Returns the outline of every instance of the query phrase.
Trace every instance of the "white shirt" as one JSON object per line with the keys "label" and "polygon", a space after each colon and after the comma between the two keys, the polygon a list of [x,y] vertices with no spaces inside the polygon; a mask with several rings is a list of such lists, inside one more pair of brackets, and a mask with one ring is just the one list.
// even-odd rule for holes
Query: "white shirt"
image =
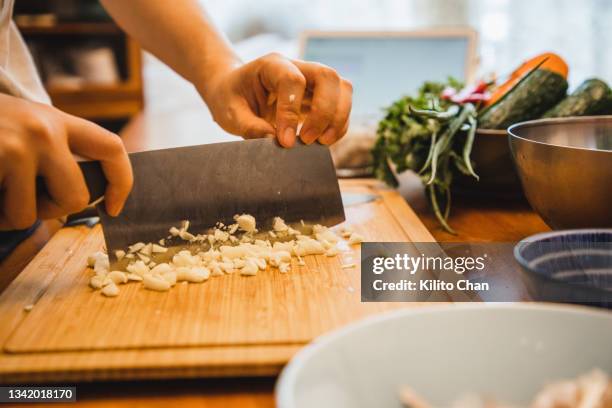
{"label": "white shirt", "polygon": [[30,53],[17,28],[11,19],[13,11],[14,0],[0,0],[0,93],[8,94],[33,101],[50,104],[50,99],[45,90],[38,74]]}

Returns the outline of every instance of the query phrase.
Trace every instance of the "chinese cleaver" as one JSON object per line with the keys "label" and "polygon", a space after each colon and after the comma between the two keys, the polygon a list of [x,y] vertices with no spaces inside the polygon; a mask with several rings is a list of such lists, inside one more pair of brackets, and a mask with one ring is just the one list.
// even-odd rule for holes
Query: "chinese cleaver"
{"label": "chinese cleaver", "polygon": [[[329,150],[326,146],[315,144],[307,146],[299,142],[291,149],[281,148],[273,138],[183,147],[134,153],[129,154],[134,174],[134,186],[119,217],[111,217],[106,213],[103,202],[97,206],[109,255],[136,242],[155,242],[167,236],[170,227],[179,225],[182,220],[190,220],[190,231],[203,232],[218,222],[233,223],[233,215],[245,213],[253,215],[260,226],[270,226],[273,218],[279,216],[289,222],[303,221],[331,226],[345,220],[343,204],[335,171]],[[93,203],[104,194],[106,183],[99,161],[80,162]]]}

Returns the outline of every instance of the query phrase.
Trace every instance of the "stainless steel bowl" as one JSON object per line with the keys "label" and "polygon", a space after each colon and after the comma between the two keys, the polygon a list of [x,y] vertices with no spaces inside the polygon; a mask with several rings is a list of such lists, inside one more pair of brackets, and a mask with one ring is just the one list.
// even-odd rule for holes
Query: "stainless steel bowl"
{"label": "stainless steel bowl", "polygon": [[556,119],[542,119],[515,124],[508,129],[511,152],[526,196],[530,204],[549,226],[555,229],[576,228],[612,228],[612,116],[600,116],[598,117],[580,117]]}

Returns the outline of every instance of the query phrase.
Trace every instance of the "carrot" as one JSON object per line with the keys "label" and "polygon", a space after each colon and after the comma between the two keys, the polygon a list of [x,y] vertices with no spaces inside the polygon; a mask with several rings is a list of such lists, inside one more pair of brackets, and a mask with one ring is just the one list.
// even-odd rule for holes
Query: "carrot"
{"label": "carrot", "polygon": [[567,79],[568,73],[568,67],[565,61],[558,55],[554,53],[543,53],[526,61],[515,70],[512,73],[508,79],[497,87],[492,93],[490,98],[486,101],[485,106],[493,105],[509,91],[510,91],[519,80],[534,67],[541,63],[540,68],[557,73],[558,74]]}

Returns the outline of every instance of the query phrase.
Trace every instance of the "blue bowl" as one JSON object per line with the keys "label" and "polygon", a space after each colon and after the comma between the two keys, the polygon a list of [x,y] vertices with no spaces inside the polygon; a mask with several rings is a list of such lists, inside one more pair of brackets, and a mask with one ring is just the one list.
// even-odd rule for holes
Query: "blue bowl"
{"label": "blue bowl", "polygon": [[584,229],[559,231],[534,235],[518,243],[514,249],[514,256],[522,267],[523,277],[529,293],[534,300],[554,302],[574,303],[612,308],[612,229]]}

